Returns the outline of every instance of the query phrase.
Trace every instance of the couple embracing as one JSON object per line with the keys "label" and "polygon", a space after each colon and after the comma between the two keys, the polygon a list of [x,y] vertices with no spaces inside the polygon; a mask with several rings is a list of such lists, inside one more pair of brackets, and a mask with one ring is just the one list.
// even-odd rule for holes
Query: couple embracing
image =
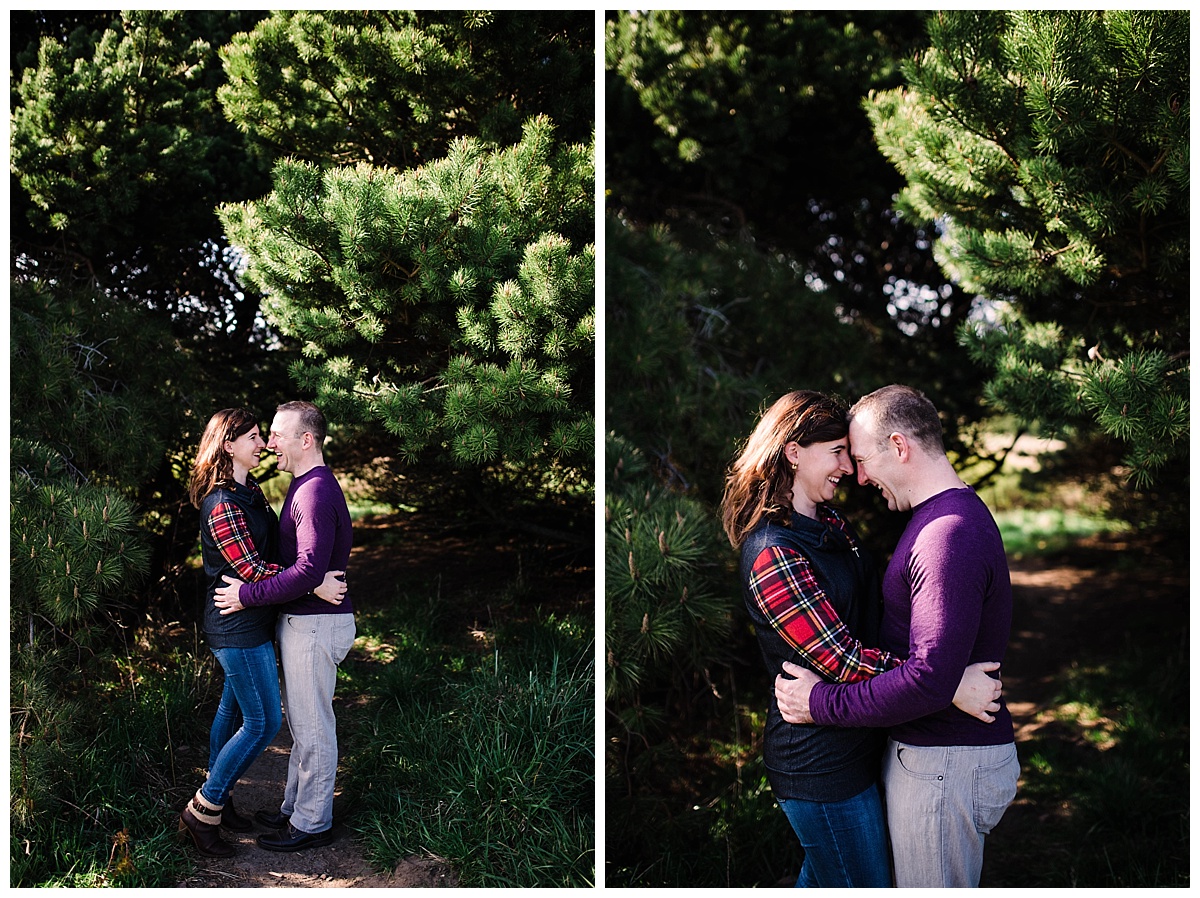
{"label": "couple embracing", "polygon": [[[763,415],[727,477],[722,509],[725,532],[739,553],[743,595],[767,669],[776,676],[766,724],[764,755],[771,788],[805,850],[797,887],[973,887],[979,884],[985,838],[1015,796],[1019,771],[1011,718],[1000,694],[1000,681],[989,676],[1004,658],[1012,606],[1008,567],[999,531],[985,504],[956,474],[944,451],[940,418],[932,403],[916,389],[895,384],[866,395],[850,408],[824,394],[801,390],[783,396]],[[912,514],[882,578],[846,518],[829,504],[842,477],[856,474],[859,484],[878,487],[891,510]]]}
{"label": "couple embracing", "polygon": [[[351,522],[343,492],[322,457],[327,422],[318,407],[306,402],[289,402],[278,407],[265,443],[254,415],[242,408],[218,411],[207,423],[191,474],[188,497],[200,511],[202,556],[208,584],[203,617],[204,635],[224,673],[224,688],[211,730],[207,779],[180,814],[179,827],[205,856],[228,857],[235,849],[220,838],[220,827],[236,832],[251,832],[255,821],[267,830],[255,840],[262,849],[291,852],[332,842],[332,814],[337,751],[333,698],[337,667],[354,643],[355,621],[344,578],[352,543]],[[237,812],[232,795],[235,784],[278,733],[285,713],[293,740],[286,784],[279,812],[260,810],[250,819]],[[279,469],[294,475],[278,520],[251,473],[265,449],[277,453]],[[282,667],[282,692],[276,661],[276,643]]]}

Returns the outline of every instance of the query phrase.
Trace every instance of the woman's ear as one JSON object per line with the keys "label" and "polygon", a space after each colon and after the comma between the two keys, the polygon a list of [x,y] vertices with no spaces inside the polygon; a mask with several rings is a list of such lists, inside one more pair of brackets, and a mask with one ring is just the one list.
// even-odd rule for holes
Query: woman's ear
{"label": "woman's ear", "polygon": [[784,445],[784,456],[794,469],[797,466],[801,457],[801,448],[797,441],[790,441]]}

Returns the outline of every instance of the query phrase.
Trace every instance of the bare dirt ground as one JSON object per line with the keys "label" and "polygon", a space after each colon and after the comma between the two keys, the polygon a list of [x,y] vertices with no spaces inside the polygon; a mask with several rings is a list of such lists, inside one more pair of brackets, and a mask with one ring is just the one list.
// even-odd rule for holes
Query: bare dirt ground
{"label": "bare dirt ground", "polygon": [[[222,832],[223,839],[236,847],[236,854],[226,859],[200,857],[197,872],[179,884],[179,888],[352,888],[454,887],[458,882],[447,862],[436,858],[409,858],[388,873],[377,873],[366,861],[351,832],[338,821],[347,813],[339,792],[335,795],[334,818],[335,839],[331,845],[290,853],[271,852],[258,847],[254,837],[268,830],[260,827],[249,833]],[[278,811],[286,778],[290,737],[285,723],[279,736],[243,777],[234,793],[235,804],[242,815],[250,818],[258,810]]]}
{"label": "bare dirt ground", "polygon": [[[1009,560],[1015,610],[1007,658],[1001,673],[1007,703],[1013,718],[1018,745],[1056,722],[1046,709],[1057,688],[1060,674],[1084,656],[1117,656],[1126,644],[1127,622],[1155,617],[1161,620],[1186,620],[1189,581],[1187,564],[1168,566],[1151,560],[1169,557],[1171,551],[1143,542],[1129,543],[1117,535],[1084,541],[1070,553],[1052,557]],[[1137,564],[1125,572],[1114,572],[1114,560],[1122,554]]]}
{"label": "bare dirt ground", "polygon": [[[196,872],[177,885],[181,888],[352,888],[454,887],[459,884],[449,861],[434,857],[414,857],[403,860],[393,871],[377,872],[369,864],[346,821],[353,818],[354,809],[348,806],[339,787],[334,796],[334,841],[329,845],[287,854],[260,849],[254,839],[269,830],[256,823],[253,832],[235,833],[223,828],[221,837],[236,848],[231,858],[210,858],[195,854],[199,862]],[[291,740],[286,719],[277,738],[242,777],[232,796],[240,814],[251,819],[256,811],[278,812],[286,779]],[[337,695],[333,704],[339,717],[359,697]],[[205,759],[197,756],[207,750],[194,748],[187,751],[193,764],[201,768]]]}

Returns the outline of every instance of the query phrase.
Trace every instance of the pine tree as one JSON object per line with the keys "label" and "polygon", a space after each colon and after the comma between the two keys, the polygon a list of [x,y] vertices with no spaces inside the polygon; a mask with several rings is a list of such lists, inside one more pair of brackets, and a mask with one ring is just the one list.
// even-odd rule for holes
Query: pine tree
{"label": "pine tree", "polygon": [[84,621],[121,588],[128,588],[147,571],[148,553],[137,527],[132,504],[113,490],[83,481],[71,473],[65,458],[45,445],[17,438],[13,442],[10,460],[10,556],[11,564],[10,609],[12,624],[28,628],[29,641],[34,640],[34,616],[44,617],[56,628]]}
{"label": "pine tree", "polygon": [[594,329],[592,16],[578,13],[333,11],[274,13],[223,51],[229,82],[220,95],[228,116],[268,153],[288,153],[274,169],[274,192],[256,203],[225,206],[221,212],[228,234],[247,254],[246,282],[268,296],[268,318],[284,335],[301,341],[305,356],[291,367],[296,385],[326,406],[359,446],[374,446],[374,453],[464,468],[520,466],[533,477],[571,481],[591,471]]}
{"label": "pine tree", "polygon": [[10,161],[13,177],[12,248],[17,268],[49,282],[85,281],[109,289],[175,326],[179,336],[188,342],[227,338],[230,331],[248,340],[256,318],[257,298],[237,291],[214,211],[217,202],[243,199],[267,187],[267,167],[250,156],[234,126],[225,120],[214,96],[221,71],[215,42],[262,14],[135,10],[113,15],[108,27],[95,32],[76,26],[75,14],[64,13],[68,37],[55,33],[55,14],[45,13],[40,27],[51,32],[21,54],[37,53],[13,84]]}
{"label": "pine tree", "polygon": [[605,504],[606,534],[605,592],[605,699],[611,713],[627,733],[644,733],[657,717],[658,700],[643,703],[642,695],[677,689],[706,691],[712,687],[713,665],[728,646],[733,627],[733,614],[722,560],[728,551],[710,508],[690,495],[657,484],[643,455],[624,439],[611,435],[606,441],[607,490]]}
{"label": "pine tree", "polygon": [[455,142],[444,159],[404,172],[367,165],[322,169],[310,163],[282,161],[275,169],[275,191],[264,200],[220,210],[229,235],[247,252],[246,278],[266,294],[270,318],[282,331],[304,342],[304,358],[292,367],[293,378],[338,420],[386,426],[410,461],[445,444],[457,463],[475,465],[498,461],[559,463],[585,470],[591,466],[594,335],[594,250],[577,239],[590,229],[593,167],[590,147],[559,144],[547,118],[531,119],[519,144],[495,150],[472,138]]}
{"label": "pine tree", "polygon": [[139,310],[90,290],[74,294],[26,280],[11,283],[11,372],[10,539],[12,624],[32,628],[31,615],[50,621],[55,627],[86,626],[100,605],[130,594],[149,563],[148,531],[155,526],[135,504],[162,468],[181,414],[182,392],[192,388],[189,363],[176,357],[169,332],[146,321]]}
{"label": "pine tree", "polygon": [[912,220],[938,223],[937,259],[953,280],[988,300],[997,320],[971,322],[961,327],[961,338],[993,373],[985,392],[996,407],[1054,428],[1072,424],[1102,432],[1128,445],[1127,463],[1134,486],[1150,486],[1169,462],[1186,458],[1188,425],[1189,93],[1188,13],[1180,11],[1115,10],[1058,12],[941,12],[930,18],[930,49],[904,64],[907,87],[874,95],[867,104],[881,149],[908,180],[898,205]]}
{"label": "pine tree", "polygon": [[500,146],[517,142],[525,119],[547,114],[570,143],[589,139],[594,122],[593,34],[590,12],[380,10],[274,11],[252,30],[235,36],[221,51],[228,79],[218,93],[226,112],[269,157],[286,156],[313,162],[348,166],[360,162],[400,169],[416,167],[444,156],[455,138],[475,137]]}
{"label": "pine tree", "polygon": [[175,441],[175,431],[183,417],[184,397],[196,388],[192,364],[177,357],[170,332],[127,304],[86,289],[72,293],[34,281],[15,281],[10,284],[11,435],[47,445],[68,461],[80,478],[109,485],[132,499],[143,482],[152,478]]}

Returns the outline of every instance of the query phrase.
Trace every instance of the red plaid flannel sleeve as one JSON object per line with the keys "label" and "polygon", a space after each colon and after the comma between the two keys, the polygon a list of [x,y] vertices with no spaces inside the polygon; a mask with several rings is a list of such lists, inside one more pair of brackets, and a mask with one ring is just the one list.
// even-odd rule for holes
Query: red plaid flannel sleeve
{"label": "red plaid flannel sleeve", "polygon": [[217,505],[210,515],[208,526],[219,550],[244,582],[252,582],[274,576],[284,569],[280,566],[264,561],[253,544],[244,514],[235,504],[225,502]]}
{"label": "red plaid flannel sleeve", "polygon": [[867,679],[899,665],[903,660],[881,649],[866,647],[853,638],[832,607],[815,578],[810,563],[801,553],[783,547],[769,547],[761,552],[755,560],[749,583],[752,594],[759,608],[783,638],[797,650],[813,670],[836,682],[849,683]]}

